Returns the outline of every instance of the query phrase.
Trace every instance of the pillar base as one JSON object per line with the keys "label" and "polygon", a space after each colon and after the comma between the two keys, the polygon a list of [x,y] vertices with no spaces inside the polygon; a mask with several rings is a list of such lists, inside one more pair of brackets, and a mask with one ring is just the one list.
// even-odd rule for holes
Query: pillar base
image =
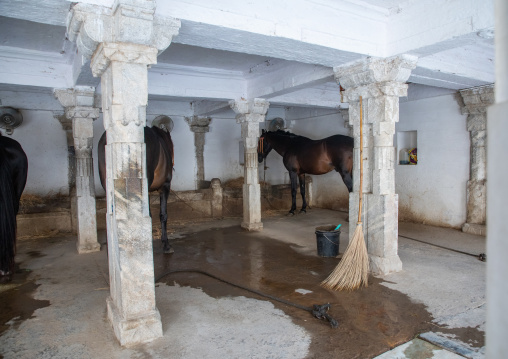
{"label": "pillar base", "polygon": [[241,227],[249,231],[262,231],[263,229],[263,224],[262,222],[254,223],[242,222]]}
{"label": "pillar base", "polygon": [[131,346],[152,341],[163,336],[162,325],[159,311],[155,307],[155,311],[149,312],[143,316],[131,319],[125,319],[118,310],[111,297],[107,297],[107,304],[108,318],[113,327],[116,336],[122,346]]}
{"label": "pillar base", "polygon": [[386,275],[392,273],[398,272],[402,270],[402,263],[398,255],[387,257],[380,257],[372,255],[369,255],[370,272],[374,275]]}
{"label": "pillar base", "polygon": [[483,236],[486,236],[486,225],[479,224],[465,223],[462,227],[462,231],[466,233]]}
{"label": "pillar base", "polygon": [[85,243],[83,244],[77,243],[77,248],[78,254],[83,254],[88,253],[97,252],[101,250],[101,245],[97,242],[93,243]]}

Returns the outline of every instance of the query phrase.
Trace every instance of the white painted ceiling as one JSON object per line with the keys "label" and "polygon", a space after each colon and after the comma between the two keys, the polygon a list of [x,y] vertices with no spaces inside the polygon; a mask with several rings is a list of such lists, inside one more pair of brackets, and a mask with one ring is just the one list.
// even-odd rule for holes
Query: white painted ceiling
{"label": "white painted ceiling", "polygon": [[[197,106],[196,114],[205,114],[210,105],[241,97],[265,97],[275,106],[339,107],[338,87],[333,78],[333,67],[370,56],[384,57],[407,53],[419,56],[418,66],[412,73],[409,82],[436,89],[438,93],[494,83],[493,4],[491,0],[346,0],[267,0],[245,1],[221,0],[157,0],[156,16],[172,16],[181,20],[182,25],[172,44],[158,57],[158,63],[149,69],[149,97],[161,100],[204,103],[208,106]],[[88,61],[83,61],[74,44],[66,39],[66,19],[71,3],[66,0],[0,0],[0,91],[32,88],[41,91],[78,85],[99,86],[100,81],[92,77]],[[113,0],[81,0],[85,2],[111,6]]]}

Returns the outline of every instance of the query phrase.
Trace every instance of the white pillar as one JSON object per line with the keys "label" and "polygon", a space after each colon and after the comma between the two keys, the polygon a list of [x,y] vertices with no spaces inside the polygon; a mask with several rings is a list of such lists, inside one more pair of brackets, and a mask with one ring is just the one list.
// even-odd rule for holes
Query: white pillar
{"label": "white pillar", "polygon": [[[359,96],[363,98],[364,149],[363,216],[363,228],[368,248],[371,271],[375,274],[386,274],[402,270],[402,264],[398,255],[398,196],[395,192],[394,159],[395,151],[393,144],[395,125],[399,118],[399,97],[407,95],[407,80],[417,61],[415,57],[406,55],[385,59],[368,58],[351,64],[334,68],[335,76],[337,80],[345,90],[344,101],[349,103],[349,121],[353,126],[353,134],[355,141],[353,175],[353,191],[350,195],[349,218],[354,219],[358,217],[359,188],[359,132]],[[357,222],[350,220],[350,237],[354,232]]]}
{"label": "white pillar", "polygon": [[128,346],[150,341],[162,336],[162,326],[159,312],[156,307],[155,298],[151,219],[149,215],[149,205],[144,136],[148,90],[147,76],[148,66],[156,63],[157,53],[169,46],[172,38],[178,31],[179,21],[154,17],[156,3],[151,0],[117,0],[111,10],[77,3],[73,8],[68,26],[68,37],[76,42],[81,53],[90,57],[93,76],[101,76],[102,104],[105,128],[107,132],[106,160],[107,220],[110,285],[110,296],[107,301],[108,317],[121,344]]}
{"label": "white pillar", "polygon": [[470,176],[467,186],[467,215],[466,222],[462,227],[463,232],[486,236],[486,189],[487,175],[486,171],[487,113],[487,106],[494,104],[494,85],[489,85],[459,91],[462,97],[465,106],[462,109],[462,113],[468,115],[467,120],[467,129],[470,133]]}
{"label": "white pillar", "polygon": [[99,251],[100,247],[97,238],[96,207],[92,152],[93,140],[93,121],[99,117],[99,109],[94,107],[94,99],[95,89],[91,87],[77,87],[73,89],[58,89],[54,91],[55,95],[65,109],[65,117],[72,122],[72,133],[74,141],[74,145],[76,165],[76,183],[77,227],[77,237],[78,235],[77,248],[79,254]]}
{"label": "white pillar", "polygon": [[488,175],[487,192],[487,304],[486,336],[486,356],[490,359],[506,357],[508,352],[508,312],[506,308],[508,301],[508,286],[506,282],[506,273],[508,273],[508,262],[506,258],[508,254],[508,223],[506,206],[508,202],[508,189],[507,185],[508,171],[508,164],[505,157],[508,131],[508,22],[508,2],[504,0],[496,0],[495,9],[495,56],[496,72],[495,95],[496,104],[488,109],[487,129],[489,136],[487,151],[487,171]]}
{"label": "white pillar", "polygon": [[231,108],[235,111],[237,123],[240,123],[242,127],[241,132],[244,145],[244,174],[243,197],[243,217],[242,228],[246,229],[250,231],[254,230],[258,231],[263,229],[263,225],[261,221],[261,194],[259,181],[257,145],[259,136],[259,123],[264,121],[270,103],[266,100],[257,98],[252,100],[234,100],[230,101]]}

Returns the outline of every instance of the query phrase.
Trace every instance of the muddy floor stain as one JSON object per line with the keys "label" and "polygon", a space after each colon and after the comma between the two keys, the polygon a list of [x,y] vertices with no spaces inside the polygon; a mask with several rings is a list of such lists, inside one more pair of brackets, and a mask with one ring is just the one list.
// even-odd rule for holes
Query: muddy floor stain
{"label": "muddy floor stain", "polygon": [[[23,321],[28,319],[33,318],[33,314],[37,309],[49,306],[49,300],[37,300],[33,298],[33,294],[39,286],[33,282],[27,280],[30,271],[18,268],[13,277],[13,281],[5,285],[11,286],[9,290],[0,291],[0,336],[11,327],[18,328]],[[0,287],[4,285],[0,283]]]}

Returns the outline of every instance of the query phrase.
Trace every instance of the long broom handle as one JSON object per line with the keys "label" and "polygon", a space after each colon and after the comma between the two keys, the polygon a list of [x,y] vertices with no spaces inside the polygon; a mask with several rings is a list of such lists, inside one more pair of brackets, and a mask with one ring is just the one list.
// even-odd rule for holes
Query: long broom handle
{"label": "long broom handle", "polygon": [[362,223],[361,220],[362,211],[363,189],[363,115],[362,96],[359,97],[360,113],[360,172],[359,201],[358,223]]}

